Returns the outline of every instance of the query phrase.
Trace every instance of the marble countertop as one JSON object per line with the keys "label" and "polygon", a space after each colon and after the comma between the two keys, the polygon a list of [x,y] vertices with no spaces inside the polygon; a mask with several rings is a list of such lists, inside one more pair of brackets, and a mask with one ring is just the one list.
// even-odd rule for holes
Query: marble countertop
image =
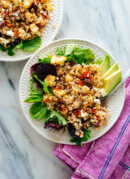
{"label": "marble countertop", "polygon": [[[53,143],[45,139],[35,132],[29,125],[22,114],[19,102],[18,89],[19,81],[21,73],[26,61],[18,62],[9,63],[0,62],[0,179],[43,179],[69,179],[73,171],[67,166],[54,156],[52,152],[56,145]],[[101,46],[108,50],[116,59],[123,71],[126,71],[129,66],[130,59],[130,9],[129,11],[130,4],[130,0],[97,0],[64,0],[64,12],[63,21],[60,30],[55,39],[71,37],[76,37],[90,40],[97,43]]]}

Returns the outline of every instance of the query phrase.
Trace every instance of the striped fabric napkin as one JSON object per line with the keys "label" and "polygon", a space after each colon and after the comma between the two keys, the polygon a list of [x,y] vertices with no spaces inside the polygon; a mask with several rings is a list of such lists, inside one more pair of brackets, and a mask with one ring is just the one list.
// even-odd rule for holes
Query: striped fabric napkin
{"label": "striped fabric napkin", "polygon": [[59,158],[65,163],[69,165],[74,171],[73,175],[72,175],[71,179],[108,179],[106,178],[113,179],[130,179],[130,127],[129,122],[130,124],[130,78],[128,78],[125,84],[126,90],[126,96],[124,108],[118,120],[111,130],[102,137],[93,142],[85,144],[82,147],[69,145],[58,145],[54,151],[54,154]]}

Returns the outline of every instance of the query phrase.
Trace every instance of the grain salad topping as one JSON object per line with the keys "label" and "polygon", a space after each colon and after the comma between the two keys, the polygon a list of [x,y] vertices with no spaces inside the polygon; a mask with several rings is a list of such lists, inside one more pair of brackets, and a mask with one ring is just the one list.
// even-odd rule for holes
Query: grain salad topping
{"label": "grain salad topping", "polygon": [[[39,36],[40,37],[42,36],[42,32],[47,22],[50,17],[49,12],[53,10],[53,4],[50,3],[50,0],[23,0],[25,1],[19,0],[1,0],[0,3],[0,38],[1,50],[5,48],[5,49],[9,48],[14,47],[22,41],[30,40],[34,39]],[[35,47],[34,50],[36,49]],[[27,48],[26,51],[28,50]]]}
{"label": "grain salad topping", "polygon": [[[107,122],[110,116],[106,108],[103,104],[103,98],[106,94],[103,88],[103,84],[100,65],[102,62],[102,60],[100,60],[100,64],[98,62],[99,60],[95,61],[95,57],[93,53],[90,49],[83,49],[72,44],[63,49],[57,48],[55,55],[51,55],[45,58],[40,58],[38,63],[34,64],[31,68],[31,87],[30,96],[24,101],[28,103],[33,103],[30,109],[30,114],[33,119],[40,120],[44,119],[45,124],[44,128],[54,128],[57,130],[64,128],[67,128],[69,133],[72,137],[71,141],[76,143],[77,145],[81,145],[82,142],[84,142],[90,138],[90,130],[92,127],[97,129],[103,126],[107,125]],[[34,87],[34,84],[37,84],[37,87]],[[109,58],[109,56],[106,57]]]}
{"label": "grain salad topping", "polygon": [[101,82],[101,77],[99,74],[99,68],[97,64],[86,65],[83,63],[82,65],[78,64],[74,64],[73,67],[70,62],[66,62],[63,66],[59,65],[55,65],[57,73],[57,76],[49,75],[48,74],[44,81],[48,81],[48,86],[50,86],[52,90],[52,95],[45,93],[43,96],[43,101],[46,105],[48,110],[55,110],[62,114],[67,119],[69,123],[72,123],[75,128],[76,129],[75,134],[80,137],[83,137],[83,132],[82,128],[88,128],[92,126],[97,127],[108,124],[107,123],[107,119],[109,118],[109,114],[107,113],[107,109],[101,105],[102,90],[101,89],[103,85],[102,80]]}

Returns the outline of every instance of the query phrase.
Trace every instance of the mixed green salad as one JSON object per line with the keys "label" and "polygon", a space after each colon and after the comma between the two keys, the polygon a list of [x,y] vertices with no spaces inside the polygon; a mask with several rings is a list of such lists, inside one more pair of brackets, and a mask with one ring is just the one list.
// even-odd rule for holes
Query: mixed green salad
{"label": "mixed green salad", "polygon": [[[55,130],[66,129],[67,129],[71,136],[72,136],[71,141],[79,145],[88,140],[90,137],[91,131],[90,133],[89,127],[93,127],[95,123],[93,123],[88,127],[86,127],[82,128],[83,135],[79,137],[80,136],[77,136],[75,132],[75,128],[72,124],[68,122],[68,120],[64,114],[54,109],[49,110],[47,106],[47,103],[49,106],[50,101],[50,97],[54,95],[53,92],[52,87],[49,80],[46,80],[46,77],[49,75],[57,77],[57,68],[59,69],[61,68],[59,64],[55,66],[56,65],[52,64],[52,59],[54,59],[54,55],[50,55],[44,58],[39,58],[39,62],[33,65],[30,70],[31,75],[30,84],[30,92],[29,97],[23,102],[28,103],[32,103],[31,107],[30,108],[30,115],[32,119],[39,121],[43,120],[44,122],[44,127],[47,128],[54,128]],[[104,85],[103,88],[105,92],[105,96],[107,96],[117,85],[121,80],[121,70],[119,70],[118,64],[111,65],[110,56],[106,55],[105,59],[103,60],[100,58],[95,60],[95,56],[91,49],[87,48],[82,48],[74,44],[70,44],[65,48],[64,49],[58,48],[56,49],[55,58],[59,59],[58,64],[61,59],[65,59],[64,64],[74,65],[78,64],[83,65],[81,64],[88,65],[95,64],[100,67],[100,71]],[[82,121],[84,126],[86,121],[90,123],[90,119],[89,117]],[[87,87],[91,90],[93,89],[93,85],[87,84]],[[26,49],[28,47],[28,43],[26,43],[26,45],[21,46]],[[89,79],[90,82],[94,76],[90,74]],[[47,96],[46,101],[42,99],[46,96]],[[74,110],[74,112],[79,112],[79,109]],[[95,116],[95,112],[94,109],[91,109],[94,114]],[[61,105],[60,97],[58,103]],[[54,78],[55,83],[56,82],[57,78]],[[80,85],[82,86],[81,82],[81,80],[79,84]],[[87,78],[89,77],[84,76],[82,77]]]}
{"label": "mixed green salad", "polygon": [[37,37],[31,40],[24,40],[16,39],[13,43],[9,44],[5,47],[4,46],[0,44],[0,50],[4,52],[7,52],[9,56],[14,56],[16,52],[17,49],[20,49],[27,52],[32,52],[38,49],[39,48],[40,48],[42,41],[41,37],[39,36],[37,36]]}

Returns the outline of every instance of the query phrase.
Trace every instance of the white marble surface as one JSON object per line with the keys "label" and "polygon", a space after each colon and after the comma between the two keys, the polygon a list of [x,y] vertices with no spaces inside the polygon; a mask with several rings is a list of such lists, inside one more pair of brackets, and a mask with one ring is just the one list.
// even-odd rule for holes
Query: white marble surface
{"label": "white marble surface", "polygon": [[[69,179],[73,171],[54,156],[52,152],[55,147],[54,143],[48,141],[37,134],[29,125],[22,114],[19,102],[18,91],[18,86],[21,73],[26,61],[21,62],[13,63],[6,63],[0,62],[0,179],[52,179]],[[117,60],[120,66],[124,71],[128,68],[130,60],[130,13],[130,1],[128,0],[122,1],[124,0],[64,0],[64,13],[63,22],[59,32],[56,38],[75,37],[88,39],[100,44],[102,46],[111,52],[111,53]]]}

